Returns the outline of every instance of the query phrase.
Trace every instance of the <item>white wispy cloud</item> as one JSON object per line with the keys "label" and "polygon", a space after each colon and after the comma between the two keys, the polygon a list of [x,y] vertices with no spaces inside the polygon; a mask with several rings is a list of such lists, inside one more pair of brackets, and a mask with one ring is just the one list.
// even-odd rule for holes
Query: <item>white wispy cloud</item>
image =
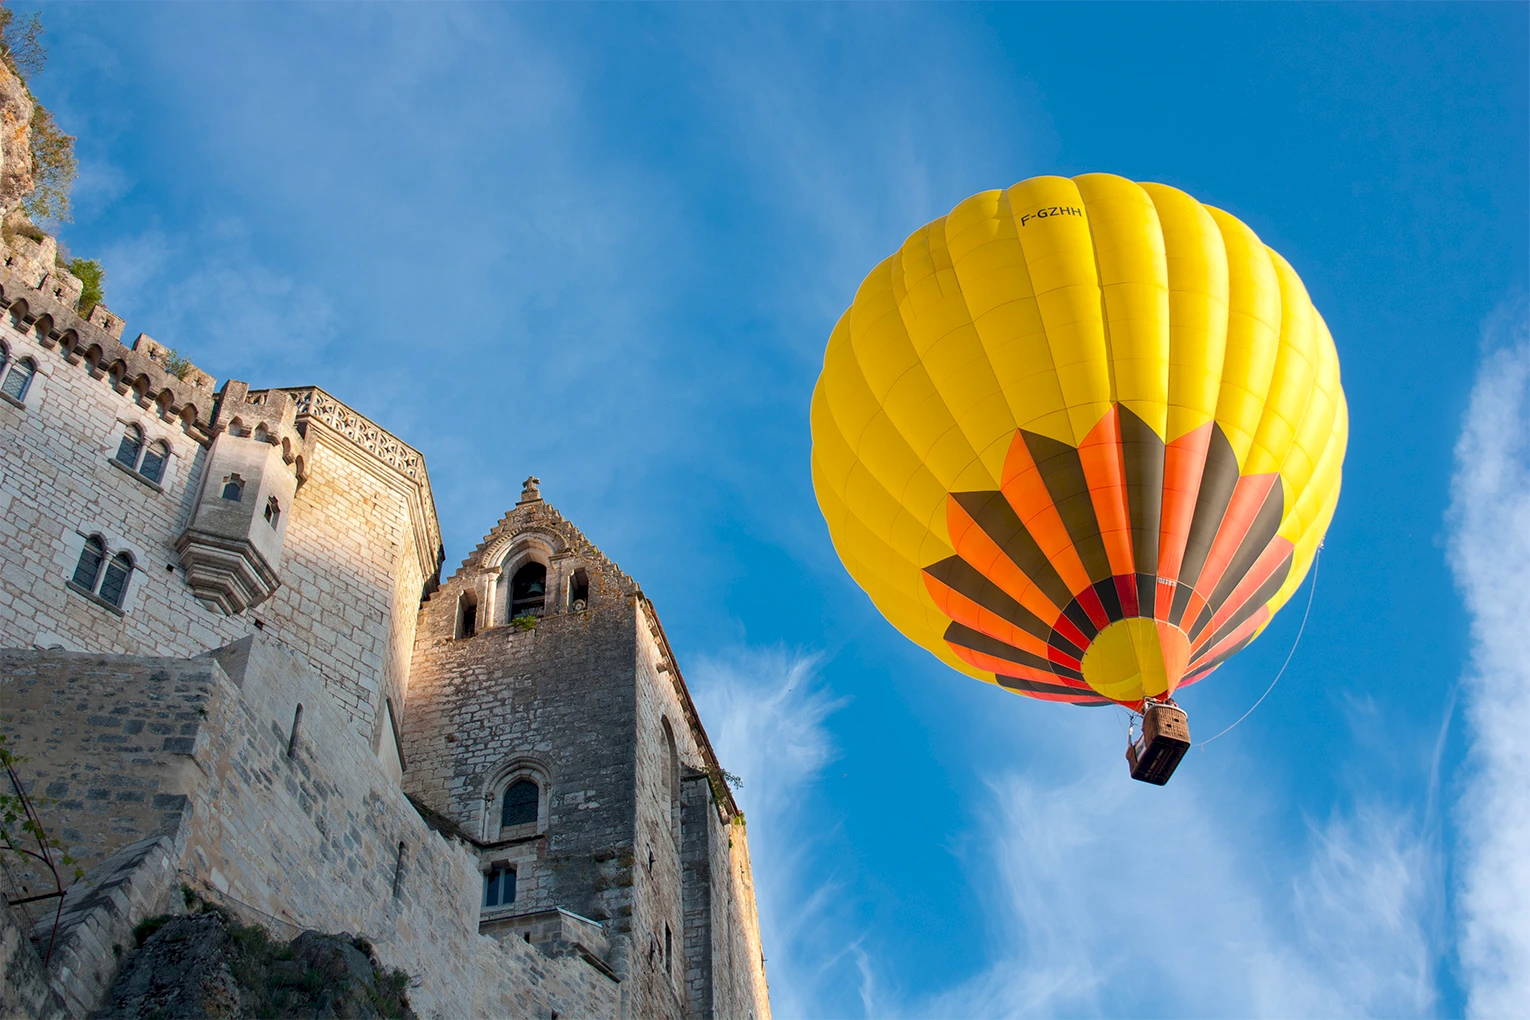
{"label": "white wispy cloud", "polygon": [[1459,808],[1461,832],[1458,915],[1460,930],[1459,953],[1470,1016],[1488,1017],[1522,1016],[1530,999],[1530,765],[1530,651],[1523,638],[1530,615],[1530,335],[1524,297],[1499,308],[1485,330],[1485,351],[1457,447],[1451,518],[1450,561],[1472,619],[1472,655],[1464,686],[1466,719],[1470,730],[1469,777]]}
{"label": "white wispy cloud", "polygon": [[992,783],[990,812],[982,827],[982,843],[992,848],[973,873],[990,873],[994,956],[988,966],[966,982],[931,999],[908,1004],[880,1004],[879,1012],[938,1017],[1129,1015],[1330,1016],[1423,1014],[1435,1001],[1429,933],[1437,859],[1410,818],[1371,806],[1308,829],[1305,852],[1287,856],[1270,820],[1253,803],[1242,809],[1191,777],[1176,778],[1177,789],[1157,792],[1150,808],[1115,767],[1064,783],[1011,774]]}
{"label": "white wispy cloud", "polygon": [[[815,672],[819,657],[776,649],[742,649],[727,655],[699,658],[691,670],[693,692],[722,764],[743,780],[735,795],[748,820],[751,855],[774,1014],[784,1017],[814,1015],[814,990],[835,957],[856,952],[853,936],[843,939],[848,926],[838,914],[847,877],[822,867],[833,828],[824,824],[821,806],[816,811],[806,803],[823,769],[839,755],[825,721],[842,704],[824,690]],[[844,944],[831,945],[838,936]]]}

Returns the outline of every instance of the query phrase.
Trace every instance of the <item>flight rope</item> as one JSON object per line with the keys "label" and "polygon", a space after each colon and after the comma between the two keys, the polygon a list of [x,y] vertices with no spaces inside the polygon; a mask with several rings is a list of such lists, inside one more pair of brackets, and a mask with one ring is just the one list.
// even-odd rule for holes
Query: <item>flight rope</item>
{"label": "flight rope", "polygon": [[1314,557],[1309,588],[1309,599],[1296,637],[1284,663],[1269,686],[1256,702],[1241,716],[1233,723],[1220,732],[1198,744],[1203,753],[1206,745],[1229,732],[1252,714],[1272,691],[1283,675],[1301,641],[1310,613],[1314,599],[1317,576],[1322,546],[1320,545]]}

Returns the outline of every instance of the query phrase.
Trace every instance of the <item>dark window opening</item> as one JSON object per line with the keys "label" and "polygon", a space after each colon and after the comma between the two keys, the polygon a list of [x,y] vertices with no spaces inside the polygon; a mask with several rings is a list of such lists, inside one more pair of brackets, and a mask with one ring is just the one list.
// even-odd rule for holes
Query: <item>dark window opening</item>
{"label": "dark window opening", "polygon": [[302,717],[303,707],[300,703],[296,706],[287,751],[287,757],[291,758],[294,757],[297,746],[300,722]]}
{"label": "dark window opening", "polygon": [[99,593],[101,598],[115,607],[121,608],[133,567],[131,559],[124,553],[120,553],[111,560],[106,569]]}
{"label": "dark window opening", "polygon": [[538,822],[540,789],[533,780],[521,779],[512,784],[505,792],[502,803],[501,827]]}
{"label": "dark window opening", "polygon": [[510,867],[498,867],[485,874],[483,907],[507,906],[514,903],[516,898],[516,871]]}
{"label": "dark window opening", "polygon": [[136,468],[140,451],[143,444],[143,433],[137,426],[129,425],[125,431],[116,454],[116,460],[130,468]]}
{"label": "dark window opening", "polygon": [[581,568],[575,570],[570,583],[569,602],[570,609],[576,612],[584,610],[588,606],[589,596],[589,586],[587,572]]}
{"label": "dark window opening", "polygon": [[665,925],[664,952],[663,962],[666,970],[672,970],[672,931],[667,921]]}
{"label": "dark window opening", "polygon": [[244,480],[237,474],[232,474],[225,481],[221,495],[223,499],[235,502],[241,502]]}
{"label": "dark window opening", "polygon": [[458,617],[455,637],[460,638],[472,637],[476,632],[476,624],[477,608],[476,597],[471,593],[464,593],[458,599]]}
{"label": "dark window opening", "polygon": [[86,542],[79,559],[72,579],[74,584],[91,591],[95,590],[101,567],[105,559],[105,545],[99,538],[92,536]]}
{"label": "dark window opening", "polygon": [[278,500],[274,496],[269,498],[263,516],[272,529],[277,529],[280,516],[280,508]]}
{"label": "dark window opening", "polygon": [[677,847],[681,844],[680,766],[679,754],[672,727],[667,719],[661,719],[667,754],[665,784],[670,806],[671,835]]}
{"label": "dark window opening", "polygon": [[546,567],[540,563],[532,562],[520,568],[512,578],[510,618],[541,615],[545,606]]}
{"label": "dark window opening", "polygon": [[406,851],[406,845],[401,841],[398,845],[394,879],[393,878],[392,894],[394,898],[398,898],[402,891]]}
{"label": "dark window opening", "polygon": [[[168,447],[162,442],[156,442],[144,453],[139,473],[151,481],[157,483],[162,480],[168,456]],[[119,449],[119,460],[122,453]]]}

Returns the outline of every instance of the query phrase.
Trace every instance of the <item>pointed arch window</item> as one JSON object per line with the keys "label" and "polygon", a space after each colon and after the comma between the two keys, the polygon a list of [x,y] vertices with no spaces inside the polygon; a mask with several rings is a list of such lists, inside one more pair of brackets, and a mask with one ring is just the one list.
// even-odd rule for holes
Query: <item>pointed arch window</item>
{"label": "pointed arch window", "polygon": [[544,612],[545,604],[546,566],[534,561],[523,565],[513,576],[511,587],[511,603],[509,615],[512,619],[525,616],[539,616]]}
{"label": "pointed arch window", "polygon": [[89,591],[94,592],[105,558],[105,544],[98,536],[90,536],[85,543],[72,578],[74,584]]}
{"label": "pointed arch window", "polygon": [[158,488],[164,477],[170,454],[169,444],[162,440],[147,444],[144,429],[138,425],[129,423],[124,426],[123,434],[112,460],[119,466],[143,481]]}
{"label": "pointed arch window", "polygon": [[225,479],[220,498],[234,502],[241,502],[244,480],[237,474],[232,474]]}
{"label": "pointed arch window", "polygon": [[157,441],[149,446],[143,455],[139,469],[139,473],[152,482],[158,483],[162,481],[168,459],[169,453],[167,444],[162,441]]}
{"label": "pointed arch window", "polygon": [[109,552],[103,539],[97,535],[91,535],[86,540],[68,586],[100,604],[104,604],[120,614],[128,592],[134,568],[134,559],[126,552],[119,552],[108,559]]}
{"label": "pointed arch window", "polygon": [[144,433],[138,426],[129,424],[125,429],[116,454],[115,459],[127,467],[136,469],[143,446],[144,440]]}
{"label": "pointed arch window", "polygon": [[539,815],[540,789],[534,780],[524,778],[516,781],[507,788],[502,799],[500,824],[502,828],[512,826],[538,822]]}
{"label": "pointed arch window", "polygon": [[132,559],[125,553],[118,553],[107,565],[98,596],[118,609],[121,609],[133,568]]}

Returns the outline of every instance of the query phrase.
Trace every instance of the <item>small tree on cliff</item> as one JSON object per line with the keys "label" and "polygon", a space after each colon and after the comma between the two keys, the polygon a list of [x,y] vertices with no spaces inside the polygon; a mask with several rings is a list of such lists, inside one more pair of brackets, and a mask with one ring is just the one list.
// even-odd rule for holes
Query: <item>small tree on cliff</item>
{"label": "small tree on cliff", "polygon": [[0,58],[21,82],[33,104],[33,111],[29,125],[33,190],[23,201],[23,208],[34,221],[51,221],[56,224],[71,221],[70,193],[79,172],[74,149],[75,138],[61,131],[51,113],[31,93],[27,82],[41,72],[46,62],[46,47],[42,40],[44,32],[39,15],[35,12],[19,19],[8,6],[0,6]]}

